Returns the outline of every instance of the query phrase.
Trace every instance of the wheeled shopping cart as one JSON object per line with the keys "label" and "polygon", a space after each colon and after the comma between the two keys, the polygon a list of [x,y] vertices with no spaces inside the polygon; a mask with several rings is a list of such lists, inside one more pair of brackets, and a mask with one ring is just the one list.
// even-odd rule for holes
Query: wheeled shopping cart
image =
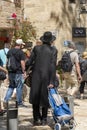
{"label": "wheeled shopping cart", "polygon": [[48,91],[48,97],[50,106],[51,106],[53,118],[55,122],[54,130],[61,130],[63,126],[64,127],[65,127],[69,130],[74,130],[75,128],[75,123],[73,115],[69,107],[64,100],[60,95],[57,90],[56,88],[50,88]]}

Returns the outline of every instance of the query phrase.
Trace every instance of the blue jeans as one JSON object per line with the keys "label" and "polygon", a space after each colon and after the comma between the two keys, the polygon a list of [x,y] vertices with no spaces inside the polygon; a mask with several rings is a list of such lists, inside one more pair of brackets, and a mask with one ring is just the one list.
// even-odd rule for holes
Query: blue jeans
{"label": "blue jeans", "polygon": [[[22,104],[22,95],[24,80],[22,74],[10,74],[9,78],[10,76],[12,82],[12,78],[14,82],[13,83],[15,84],[11,84],[10,82],[10,84],[5,97],[4,100],[6,102],[8,102],[12,95],[15,87],[16,89],[16,96],[18,104]],[[14,86],[13,87],[13,85],[14,85]]]}

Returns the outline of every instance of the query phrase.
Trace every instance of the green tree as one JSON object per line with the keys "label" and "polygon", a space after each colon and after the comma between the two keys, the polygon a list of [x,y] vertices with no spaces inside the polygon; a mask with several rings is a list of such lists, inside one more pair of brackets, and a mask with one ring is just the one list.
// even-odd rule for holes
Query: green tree
{"label": "green tree", "polygon": [[36,28],[30,23],[32,22],[27,21],[23,21],[20,27],[18,26],[16,20],[14,22],[14,27],[15,27],[14,31],[14,35],[12,41],[13,46],[14,44],[16,39],[18,38],[22,38],[25,43],[31,41],[31,40],[35,40],[36,38]]}

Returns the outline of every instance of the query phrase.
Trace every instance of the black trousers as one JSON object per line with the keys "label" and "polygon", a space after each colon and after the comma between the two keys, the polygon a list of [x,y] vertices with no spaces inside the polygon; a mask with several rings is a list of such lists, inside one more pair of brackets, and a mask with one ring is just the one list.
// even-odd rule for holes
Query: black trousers
{"label": "black trousers", "polygon": [[80,94],[84,93],[84,89],[85,85],[87,82],[87,81],[82,81],[80,85],[79,92],[80,90]]}
{"label": "black trousers", "polygon": [[34,120],[38,120],[38,119],[42,120],[47,118],[48,107],[41,107],[38,105],[34,104],[32,105],[33,109],[33,118]]}

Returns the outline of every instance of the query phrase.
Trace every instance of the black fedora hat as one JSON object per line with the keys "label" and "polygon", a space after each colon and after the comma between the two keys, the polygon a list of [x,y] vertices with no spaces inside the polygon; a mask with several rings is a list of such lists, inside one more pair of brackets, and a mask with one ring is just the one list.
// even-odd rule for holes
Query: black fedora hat
{"label": "black fedora hat", "polygon": [[56,38],[53,34],[52,36],[52,32],[46,31],[48,32],[45,32],[43,36],[40,37],[40,40],[43,42],[49,43],[54,41]]}

